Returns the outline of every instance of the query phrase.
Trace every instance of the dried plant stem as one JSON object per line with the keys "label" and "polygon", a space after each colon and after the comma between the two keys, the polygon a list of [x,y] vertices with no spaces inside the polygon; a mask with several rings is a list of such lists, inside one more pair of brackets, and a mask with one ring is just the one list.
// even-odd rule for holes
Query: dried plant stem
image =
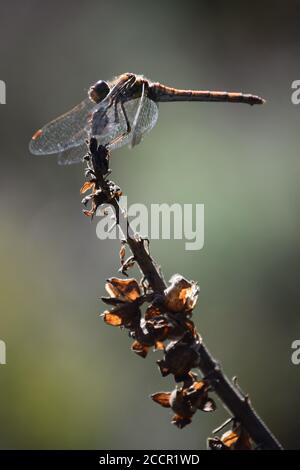
{"label": "dried plant stem", "polygon": [[[84,211],[86,215],[93,216],[97,208],[104,203],[112,204],[116,212],[116,223],[119,227],[125,241],[131,249],[134,259],[152,292],[149,296],[166,297],[167,286],[160,269],[150,254],[148,241],[135,235],[132,231],[125,213],[119,205],[120,188],[107,178],[109,153],[106,147],[97,145],[96,139],[92,139],[89,146],[90,153],[86,156],[87,164],[86,176],[91,178],[81,189],[82,194],[92,188],[92,194],[85,197],[83,201],[85,205],[91,201],[93,208],[89,211]],[[205,379],[221,401],[224,407],[231,415],[235,423],[239,422],[258,449],[281,450],[282,446],[280,444],[257,414],[251,404],[248,396],[244,394],[234,378],[231,382],[222,370],[220,365],[213,357],[195,330],[192,336],[192,342],[185,343],[185,357],[188,352],[192,358],[196,355],[193,347],[197,346],[197,362],[188,362],[188,369],[186,362],[184,370],[173,367],[166,372],[179,375],[180,378],[193,368],[198,367]],[[124,314],[128,313],[128,307],[131,315],[125,324],[131,329],[142,343],[136,342],[139,347],[154,345],[153,337],[145,335],[140,326],[138,305],[133,302],[131,296],[124,305]],[[204,382],[194,382],[198,388],[198,398],[204,399],[200,407],[200,401],[196,402],[199,409],[203,409],[205,404],[209,407],[209,411],[214,410],[214,405],[207,395]],[[119,326],[123,323],[113,310],[111,316],[110,324]],[[189,338],[191,336],[190,327],[194,328],[193,323],[183,323]],[[105,300],[109,304],[118,305],[119,301],[118,297]],[[183,412],[184,417],[189,423],[192,413]],[[134,299],[138,293],[138,285],[136,280],[132,280],[135,286]],[[182,359],[181,352],[176,358],[176,363]],[[114,280],[118,283],[124,285],[124,281]],[[183,400],[185,396],[182,391],[180,396]],[[170,397],[166,405],[170,406]],[[124,274],[124,263],[121,270]],[[114,294],[114,286],[110,285]],[[180,340],[176,345],[180,348]],[[197,388],[193,388],[194,396]],[[145,295],[139,299],[145,300]],[[189,375],[189,381],[193,377]],[[244,448],[250,448],[247,444]],[[121,228],[125,228],[125,233]]]}
{"label": "dried plant stem", "polygon": [[167,287],[162,275],[159,271],[152,258],[145,248],[145,241],[141,239],[139,240],[129,236],[127,236],[126,242],[127,242],[134,256],[136,262],[145,278],[148,280],[149,284],[153,291],[162,294]]}
{"label": "dried plant stem", "polygon": [[[202,341],[199,352],[201,358],[199,368],[203,375],[209,378],[215,392],[218,396],[224,406],[234,418],[240,422],[248,433],[259,449],[282,450],[281,445],[254,410],[247,395],[243,394],[237,385],[236,381],[230,381],[222,370],[220,365],[213,357]],[[128,235],[126,240],[143,275],[148,281],[150,286],[154,292],[163,293],[167,286],[156,264],[146,248],[145,241]],[[128,222],[126,227],[130,228]]]}

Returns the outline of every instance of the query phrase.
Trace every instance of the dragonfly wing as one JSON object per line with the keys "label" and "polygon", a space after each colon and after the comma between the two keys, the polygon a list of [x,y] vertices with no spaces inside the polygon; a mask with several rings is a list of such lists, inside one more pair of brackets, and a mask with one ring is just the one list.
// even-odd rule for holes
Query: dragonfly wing
{"label": "dragonfly wing", "polygon": [[111,101],[108,99],[104,99],[98,106],[95,112],[94,112],[92,120],[91,135],[97,139],[98,143],[102,145],[106,145],[110,144],[113,140],[124,132],[125,132],[126,126],[125,119],[124,119],[120,103],[117,104],[116,100]]}
{"label": "dragonfly wing", "polygon": [[[148,98],[144,97],[126,101],[124,103],[125,111],[131,127],[130,133],[126,134],[127,126],[126,120],[120,103],[107,108],[101,106],[99,109],[100,112],[95,113],[93,118],[92,135],[96,137],[99,144],[106,145],[111,149],[118,148],[128,144],[131,146],[137,145],[141,140],[144,134],[151,130],[157,122],[158,114],[158,107],[156,103]],[[125,136],[121,139],[116,139],[123,134]]]}
{"label": "dragonfly wing", "polygon": [[76,147],[82,144],[88,136],[90,125],[89,121],[95,107],[95,104],[88,98],[68,112],[52,121],[46,125],[33,136],[29,145],[30,152],[36,155],[44,155],[59,154],[73,147]]}
{"label": "dragonfly wing", "polygon": [[61,165],[69,165],[75,163],[79,163],[83,161],[83,157],[87,154],[88,150],[87,144],[83,143],[78,146],[67,149],[59,154],[58,155],[58,164]]}
{"label": "dragonfly wing", "polygon": [[131,137],[130,146],[132,147],[138,144],[141,140],[141,136],[139,132],[139,127],[138,125],[144,101],[144,83],[142,86],[142,91],[141,95],[137,109],[132,126],[131,133]]}
{"label": "dragonfly wing", "polygon": [[153,101],[146,97],[141,101],[140,109],[136,117],[136,121],[133,127],[130,143],[131,147],[132,147],[140,143],[144,135],[152,129],[155,125],[157,121],[158,117],[158,105]]}

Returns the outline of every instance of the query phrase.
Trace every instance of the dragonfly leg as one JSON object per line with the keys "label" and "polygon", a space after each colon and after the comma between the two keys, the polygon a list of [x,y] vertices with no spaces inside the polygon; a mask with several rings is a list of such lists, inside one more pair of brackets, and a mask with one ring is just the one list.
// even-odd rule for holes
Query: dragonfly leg
{"label": "dragonfly leg", "polygon": [[131,131],[131,126],[125,109],[123,101],[120,101],[120,105],[124,116],[125,117],[126,125],[127,129],[126,127],[126,133],[124,134],[129,134]]}
{"label": "dragonfly leg", "polygon": [[116,124],[119,124],[120,121],[119,118],[117,106],[118,106],[118,100],[115,100],[114,103],[114,120]]}
{"label": "dragonfly leg", "polygon": [[[126,130],[121,134],[111,141],[109,145],[111,146],[115,145],[124,139],[131,131],[131,127],[126,111],[122,100],[119,100],[121,109],[123,113],[126,123]],[[118,120],[119,122],[119,117]]]}

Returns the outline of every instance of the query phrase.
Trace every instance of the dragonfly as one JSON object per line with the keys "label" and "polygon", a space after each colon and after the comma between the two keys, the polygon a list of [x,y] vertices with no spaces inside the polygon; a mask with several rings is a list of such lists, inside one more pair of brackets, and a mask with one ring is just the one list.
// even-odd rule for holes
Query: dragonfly
{"label": "dragonfly", "polygon": [[125,73],[109,81],[99,80],[89,88],[88,95],[82,102],[66,113],[48,123],[34,134],[29,145],[30,152],[35,155],[57,155],[59,164],[68,164],[80,162],[86,152],[86,142],[92,138],[96,138],[99,143],[111,150],[126,145],[133,147],[140,143],[145,134],[149,132],[156,124],[158,117],[158,103],[163,102],[195,101],[210,102],[245,103],[250,105],[263,104],[265,100],[259,96],[237,92],[194,90],[172,88],[157,82],[153,82],[143,76],[132,73]]}

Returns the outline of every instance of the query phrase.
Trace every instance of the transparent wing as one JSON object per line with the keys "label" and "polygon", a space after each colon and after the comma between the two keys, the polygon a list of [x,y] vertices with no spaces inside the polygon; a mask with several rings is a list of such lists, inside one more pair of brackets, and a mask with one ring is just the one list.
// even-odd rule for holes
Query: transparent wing
{"label": "transparent wing", "polygon": [[[148,132],[153,128],[157,121],[158,115],[158,107],[155,102],[144,96],[143,99],[139,98],[123,102],[125,111],[131,127],[131,132],[126,135],[127,125],[126,120],[120,102],[114,103],[109,107],[103,101],[93,116],[93,121],[91,134],[97,138],[99,144],[108,145],[111,150],[128,144],[132,146],[140,142],[144,134]],[[112,143],[116,138],[125,133],[124,138],[118,140],[114,143]]]}
{"label": "transparent wing", "polygon": [[36,155],[47,155],[60,153],[66,150],[80,145],[85,142],[91,125],[90,122],[93,110],[98,106],[88,98],[87,98],[68,112],[57,118],[46,125],[34,135],[30,142],[29,146],[30,152]]}
{"label": "transparent wing", "polygon": [[132,147],[138,144],[141,140],[141,136],[138,129],[139,125],[139,119],[140,119],[144,101],[145,96],[144,95],[144,84],[142,84],[142,91],[137,110],[134,119],[132,127],[130,146]]}
{"label": "transparent wing", "polygon": [[158,117],[158,105],[153,101],[147,98],[144,98],[141,107],[136,123],[133,129],[133,133],[132,138],[130,143],[132,147],[140,143],[144,135],[151,130],[156,124]]}
{"label": "transparent wing", "polygon": [[75,163],[79,163],[83,161],[83,157],[88,153],[88,147],[86,143],[83,143],[78,146],[70,148],[58,154],[58,161],[59,165],[69,165]]}

